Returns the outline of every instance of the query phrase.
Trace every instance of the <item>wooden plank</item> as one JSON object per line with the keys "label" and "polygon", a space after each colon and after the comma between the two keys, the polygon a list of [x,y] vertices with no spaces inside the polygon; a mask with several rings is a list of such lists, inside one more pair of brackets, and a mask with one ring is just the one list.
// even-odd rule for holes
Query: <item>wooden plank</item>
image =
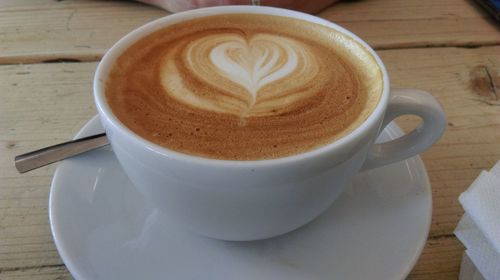
{"label": "wooden plank", "polygon": [[[130,1],[76,1],[72,0],[60,1],[46,0],[30,1],[3,0],[0,4],[0,63],[30,63],[43,61],[64,60],[97,61],[111,45],[128,32],[145,23],[169,14],[165,11]],[[473,1],[435,0],[410,1],[396,0],[374,0],[372,1],[348,1],[336,4],[320,13],[321,17],[334,21],[358,34],[374,47],[380,49],[410,47],[441,46],[468,46],[500,44],[500,33],[498,28],[481,9],[477,8]]]}
{"label": "wooden plank", "polygon": [[96,63],[59,63],[55,64],[25,65],[10,65],[0,67],[0,89],[2,87],[0,107],[0,247],[0,279],[71,279],[62,262],[52,240],[48,219],[48,194],[54,166],[45,167],[25,175],[19,175],[13,164],[14,156],[23,152],[70,139],[89,118],[95,114],[95,108],[93,104],[91,82]]}
{"label": "wooden plank", "polygon": [[408,1],[402,0],[375,0],[371,1],[353,1],[341,2],[325,10],[318,15],[322,17],[338,23],[363,38],[376,49],[383,49],[436,46],[467,46],[492,45],[500,43],[500,35],[498,26],[474,1],[436,0]]}
{"label": "wooden plank", "polygon": [[[490,169],[500,158],[500,98],[500,55],[500,47],[485,47],[475,49],[449,48],[378,51],[387,66],[393,87],[401,87],[418,88],[430,91],[437,97],[442,104],[448,116],[448,128],[442,139],[428,151],[423,154],[423,158],[428,170],[433,188],[433,224],[430,235],[435,236],[452,233],[463,211],[457,200],[459,194],[464,191],[479,174],[481,170]],[[483,67],[489,71],[492,80],[483,80],[476,72],[477,67]],[[478,82],[490,86],[494,84],[497,88],[491,88],[491,93],[485,96],[477,87]],[[404,129],[416,126],[414,119],[402,118],[399,123]]]}
{"label": "wooden plank", "polygon": [[463,254],[464,248],[456,238],[450,237],[443,237],[445,238],[429,239],[426,245],[419,260],[406,280],[433,280],[437,279],[442,280],[454,280],[458,279],[459,272],[462,254]]}
{"label": "wooden plank", "polygon": [[65,264],[58,264],[54,265],[47,265],[32,267],[28,267],[7,269],[2,271],[0,269],[0,275],[2,280],[55,280],[53,279],[62,280],[69,280],[73,278],[64,265]]}
{"label": "wooden plank", "polygon": [[63,60],[97,61],[111,45],[127,33],[149,21],[159,18],[168,13],[162,10],[131,1],[55,1],[51,0],[29,1],[6,0],[0,3],[0,63],[27,63],[44,61]]}
{"label": "wooden plank", "polygon": [[[55,63],[28,65],[0,65],[0,87],[2,87],[0,109],[0,279],[28,278],[35,275],[36,269],[47,272],[49,276],[37,275],[38,279],[48,279],[56,274],[67,278],[67,272],[60,268],[61,262],[51,240],[47,217],[48,190],[54,166],[47,167],[22,175],[16,173],[12,160],[15,155],[47,145],[70,139],[95,112],[92,97],[91,82],[96,63]],[[393,86],[420,88],[432,92],[442,103],[449,116],[449,127],[443,138],[436,145],[423,155],[432,182],[434,210],[430,241],[410,279],[435,279],[434,275],[439,275],[438,279],[456,279],[462,247],[451,234],[462,212],[457,200],[458,195],[469,186],[482,169],[489,169],[500,157],[500,121],[500,107],[498,103],[498,93],[491,85],[498,85],[500,69],[500,47],[462,48],[446,48],[386,50],[379,52],[389,71]],[[415,125],[415,119],[405,117],[398,122],[406,131]],[[487,70],[492,80],[485,79],[477,67]],[[491,92],[487,93],[488,87],[480,84],[490,85]]]}

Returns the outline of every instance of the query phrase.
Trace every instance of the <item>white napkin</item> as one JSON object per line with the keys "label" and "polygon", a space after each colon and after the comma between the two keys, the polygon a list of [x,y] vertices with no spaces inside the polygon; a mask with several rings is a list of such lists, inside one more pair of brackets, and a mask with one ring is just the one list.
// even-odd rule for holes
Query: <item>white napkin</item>
{"label": "white napkin", "polygon": [[462,260],[466,267],[462,267],[460,278],[461,280],[480,279],[481,275],[487,280],[496,280],[500,279],[500,161],[488,172],[483,170],[480,175],[465,192],[460,195],[459,200],[465,211],[465,213],[455,230],[455,234],[464,245],[466,249],[464,256],[469,258],[481,274],[473,272],[472,267],[467,263],[468,259]]}
{"label": "white napkin", "polygon": [[462,262],[460,267],[460,271],[459,280],[485,280],[483,276],[480,273],[472,262],[466,251],[463,255]]}

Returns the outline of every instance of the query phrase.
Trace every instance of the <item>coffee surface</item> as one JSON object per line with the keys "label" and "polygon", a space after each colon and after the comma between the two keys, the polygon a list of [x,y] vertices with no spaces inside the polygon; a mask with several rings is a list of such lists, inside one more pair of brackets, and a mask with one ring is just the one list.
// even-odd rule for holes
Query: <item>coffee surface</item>
{"label": "coffee surface", "polygon": [[302,153],[330,143],[352,131],[364,121],[376,106],[382,91],[382,74],[373,56],[354,40],[330,28],[297,19],[267,15],[245,14],[231,14],[206,17],[183,22],[161,29],[141,39],[126,50],[117,60],[110,72],[106,85],[106,97],[113,112],[123,124],[145,139],[175,151],[210,158],[236,160],[252,160],[276,158]]}

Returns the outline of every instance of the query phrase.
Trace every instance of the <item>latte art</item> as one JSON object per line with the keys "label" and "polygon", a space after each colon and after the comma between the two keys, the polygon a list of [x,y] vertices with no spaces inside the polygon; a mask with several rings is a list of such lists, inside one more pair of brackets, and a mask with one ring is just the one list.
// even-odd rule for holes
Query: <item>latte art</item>
{"label": "latte art", "polygon": [[[301,54],[303,46],[298,43],[288,39],[279,40],[278,36],[259,34],[246,41],[238,36],[230,36],[227,42],[222,43],[214,48],[210,53],[210,61],[214,65],[222,72],[224,77],[244,87],[252,96],[253,103],[255,103],[256,96],[261,87],[278,79],[287,78],[298,67],[298,54]],[[211,43],[204,39],[200,44]],[[190,57],[192,52],[194,46],[190,46]],[[192,67],[198,65],[195,63],[191,63]],[[307,63],[307,58],[301,57]]]}
{"label": "latte art", "polygon": [[230,160],[254,160],[279,158],[309,151],[330,143],[352,131],[366,120],[376,106],[382,91],[382,74],[373,56],[354,40],[331,28],[292,18],[254,14],[225,14],[184,21],[161,29],[138,40],[118,57],[106,80],[106,98],[113,112],[122,123],[140,137],[174,151],[208,158]]}
{"label": "latte art", "polygon": [[[165,54],[161,71],[162,83],[166,93],[186,104],[195,106],[201,109],[224,113],[229,113],[241,116],[260,116],[271,114],[302,98],[306,98],[312,93],[300,89],[315,78],[319,70],[318,62],[308,46],[296,40],[275,35],[262,33],[255,34],[250,37],[231,32],[206,36],[186,44],[181,41],[170,51]],[[195,78],[198,82],[206,85],[219,93],[207,95],[203,92],[189,86],[179,73],[184,72],[190,79]]]}

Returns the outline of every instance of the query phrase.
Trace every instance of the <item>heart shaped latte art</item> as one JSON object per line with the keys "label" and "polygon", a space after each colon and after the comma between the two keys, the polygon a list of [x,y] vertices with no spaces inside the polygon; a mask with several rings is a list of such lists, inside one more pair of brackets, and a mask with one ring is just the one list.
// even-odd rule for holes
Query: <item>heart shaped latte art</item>
{"label": "heart shaped latte art", "polygon": [[244,87],[252,96],[254,103],[257,95],[260,88],[276,80],[286,77],[296,69],[298,62],[298,55],[293,48],[286,44],[264,39],[246,41],[242,38],[235,36],[234,40],[222,43],[215,47],[210,53],[210,59],[213,65],[222,73],[224,77]]}
{"label": "heart shaped latte art", "polygon": [[270,34],[256,34],[248,38],[242,35],[234,33],[206,35],[188,43],[180,44],[165,55],[162,66],[162,84],[168,94],[186,104],[207,110],[224,113],[230,113],[242,116],[253,116],[266,115],[286,110],[287,105],[291,104],[299,99],[307,97],[307,93],[301,89],[312,80],[319,70],[318,62],[307,45],[293,39]]}

